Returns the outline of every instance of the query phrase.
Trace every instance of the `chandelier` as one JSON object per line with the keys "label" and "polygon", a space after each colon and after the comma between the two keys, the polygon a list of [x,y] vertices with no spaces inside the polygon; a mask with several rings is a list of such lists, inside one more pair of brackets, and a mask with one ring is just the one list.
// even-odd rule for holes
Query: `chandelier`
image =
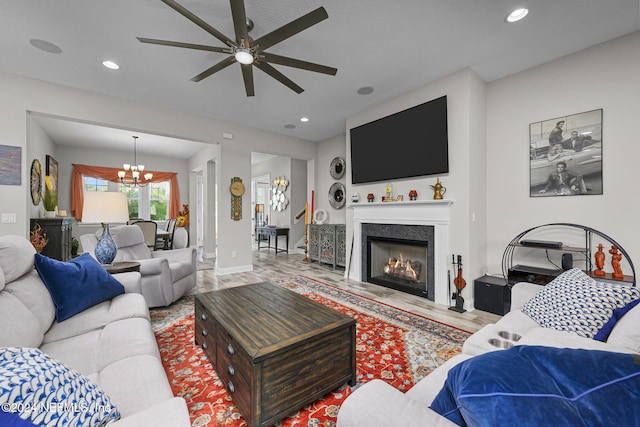
{"label": "chandelier", "polygon": [[[123,170],[118,172],[118,177],[121,183],[126,185],[130,185],[143,187],[147,185],[152,180],[153,174],[148,172],[143,175],[144,183],[141,183],[140,179],[140,175],[144,170],[145,166],[137,163],[137,136],[133,136],[134,142],[134,155],[133,164],[123,164]],[[127,178],[127,173],[131,170],[131,176]]]}

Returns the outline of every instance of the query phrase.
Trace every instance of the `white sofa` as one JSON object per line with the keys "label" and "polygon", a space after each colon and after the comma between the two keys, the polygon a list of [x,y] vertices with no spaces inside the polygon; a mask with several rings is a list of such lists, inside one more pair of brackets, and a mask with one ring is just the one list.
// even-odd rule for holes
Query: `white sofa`
{"label": "white sofa", "polygon": [[[110,233],[118,249],[114,262],[125,261],[136,261],[140,263],[141,285],[141,292],[145,299],[148,307],[158,307],[167,306],[174,302],[194,288],[196,284],[196,248],[188,248],[158,251],[150,251],[146,245],[142,230],[135,225],[110,226]],[[79,237],[83,252],[89,252],[95,259],[95,249],[101,230],[94,234],[86,234]]]}
{"label": "white sofa", "polygon": [[[572,332],[564,332],[546,327],[542,327],[522,311],[522,307],[541,290],[543,286],[526,283],[518,283],[512,289],[512,303],[510,311],[496,323],[487,325],[471,336],[464,344],[462,353],[453,357],[421,380],[405,394],[381,380],[374,380],[362,385],[343,402],[338,414],[338,427],[380,427],[398,425],[405,427],[418,426],[456,426],[452,422],[430,409],[430,405],[445,383],[449,370],[456,365],[477,355],[493,351],[501,351],[506,347],[522,345],[595,350],[604,350],[614,352],[640,354],[640,305],[636,306],[622,317],[615,325],[606,342],[582,337]],[[520,338],[513,336],[514,340],[506,340],[498,334],[502,331],[518,334]],[[490,340],[496,340],[498,346],[490,344]]]}
{"label": "white sofa", "polygon": [[80,373],[103,390],[120,413],[121,419],[108,425],[115,427],[183,427],[191,426],[185,400],[174,397],[161,362],[157,344],[151,327],[148,309],[140,292],[140,273],[124,273],[113,276],[125,287],[125,293],[91,307],[61,322],[56,322],[56,308],[50,293],[34,267],[35,250],[27,239],[17,236],[0,236],[0,349],[10,347],[37,348],[51,358]]}

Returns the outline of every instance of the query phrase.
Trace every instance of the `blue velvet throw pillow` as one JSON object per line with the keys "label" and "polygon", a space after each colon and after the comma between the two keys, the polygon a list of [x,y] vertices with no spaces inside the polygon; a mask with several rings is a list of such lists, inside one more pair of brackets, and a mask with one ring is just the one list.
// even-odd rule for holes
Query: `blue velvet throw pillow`
{"label": "blue velvet throw pillow", "polygon": [[494,351],[464,361],[450,369],[444,386],[431,404],[430,408],[460,426],[488,427],[511,426],[626,426],[637,425],[640,415],[640,356],[636,355],[593,350],[567,349],[537,346],[516,346],[508,350]]}
{"label": "blue velvet throw pillow", "polygon": [[90,254],[86,253],[67,262],[58,261],[35,253],[35,267],[50,293],[56,308],[56,321],[61,322],[80,312],[101,302],[112,299],[116,296],[125,292],[122,284],[114,279]]}
{"label": "blue velvet throw pillow", "polygon": [[615,309],[612,316],[603,326],[597,333],[594,337],[594,341],[595,340],[606,342],[611,332],[617,323],[625,314],[636,306],[640,303],[640,299],[633,301],[623,307]]}

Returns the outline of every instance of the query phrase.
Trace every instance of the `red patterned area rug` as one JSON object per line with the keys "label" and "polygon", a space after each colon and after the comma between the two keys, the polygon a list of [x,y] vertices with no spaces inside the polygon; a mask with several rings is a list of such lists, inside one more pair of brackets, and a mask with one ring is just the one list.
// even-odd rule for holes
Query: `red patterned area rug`
{"label": "red patterned area rug", "polygon": [[[356,319],[357,385],[352,388],[346,384],[296,412],[276,425],[285,426],[327,427],[336,425],[337,412],[343,400],[358,386],[375,378],[382,379],[402,391],[408,390],[418,381],[442,363],[461,351],[462,344],[470,333],[375,301],[306,277],[297,276],[274,282]],[[201,349],[194,345],[193,297],[185,297],[168,308],[151,310],[152,320],[164,367],[175,395],[186,399],[193,426],[247,426],[219,378]]]}

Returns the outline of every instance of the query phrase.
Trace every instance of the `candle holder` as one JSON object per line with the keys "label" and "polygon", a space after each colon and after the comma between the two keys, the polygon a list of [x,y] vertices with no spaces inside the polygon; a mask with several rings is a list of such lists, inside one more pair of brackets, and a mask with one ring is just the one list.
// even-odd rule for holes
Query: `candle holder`
{"label": "candle holder", "polygon": [[308,263],[310,260],[308,256],[308,230],[309,224],[305,224],[305,228],[304,247],[304,251],[305,257],[303,261]]}

